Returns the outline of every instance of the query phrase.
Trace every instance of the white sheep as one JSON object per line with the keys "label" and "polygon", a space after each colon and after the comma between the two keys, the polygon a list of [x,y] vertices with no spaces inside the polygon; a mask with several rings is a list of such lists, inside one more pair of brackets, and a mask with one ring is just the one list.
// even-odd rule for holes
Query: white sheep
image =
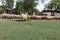
{"label": "white sheep", "polygon": [[15,15],[13,14],[11,14],[11,18],[15,18]]}
{"label": "white sheep", "polygon": [[1,18],[7,18],[7,15],[9,14],[5,13],[0,15],[3,17]]}
{"label": "white sheep", "polygon": [[20,18],[20,15],[10,14],[8,14],[8,18]]}
{"label": "white sheep", "polygon": [[21,17],[23,21],[27,21],[27,17],[28,18],[27,14],[21,14]]}
{"label": "white sheep", "polygon": [[9,14],[8,13],[7,18],[12,18],[12,16],[13,15]]}
{"label": "white sheep", "polygon": [[60,19],[60,16],[55,16],[55,19]]}
{"label": "white sheep", "polygon": [[45,16],[46,19],[55,19],[55,16]]}
{"label": "white sheep", "polygon": [[27,15],[27,19],[30,20],[31,18],[31,16],[29,15]]}
{"label": "white sheep", "polygon": [[44,17],[42,16],[41,16],[35,15],[34,18],[36,19],[40,19]]}
{"label": "white sheep", "polygon": [[1,15],[3,19],[4,18],[13,18],[14,16],[14,14],[9,14],[5,13]]}
{"label": "white sheep", "polygon": [[15,15],[15,18],[20,18],[20,15]]}

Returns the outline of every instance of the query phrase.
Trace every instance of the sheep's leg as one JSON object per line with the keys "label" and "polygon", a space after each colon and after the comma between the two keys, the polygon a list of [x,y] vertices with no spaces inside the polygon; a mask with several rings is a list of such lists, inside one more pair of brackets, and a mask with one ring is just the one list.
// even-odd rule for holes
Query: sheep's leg
{"label": "sheep's leg", "polygon": [[6,20],[8,16],[5,16]]}
{"label": "sheep's leg", "polygon": [[27,18],[25,18],[24,21],[27,21]]}
{"label": "sheep's leg", "polygon": [[23,20],[26,21],[26,19]]}
{"label": "sheep's leg", "polygon": [[25,19],[21,18],[22,21],[25,21],[23,20]]}
{"label": "sheep's leg", "polygon": [[30,20],[30,18],[27,19]]}
{"label": "sheep's leg", "polygon": [[27,22],[27,19],[26,20]]}
{"label": "sheep's leg", "polygon": [[12,16],[9,18],[12,19]]}
{"label": "sheep's leg", "polygon": [[40,19],[41,21],[41,18]]}
{"label": "sheep's leg", "polygon": [[22,20],[23,21],[24,21],[23,17]]}
{"label": "sheep's leg", "polygon": [[23,21],[25,21],[27,20],[23,18]]}

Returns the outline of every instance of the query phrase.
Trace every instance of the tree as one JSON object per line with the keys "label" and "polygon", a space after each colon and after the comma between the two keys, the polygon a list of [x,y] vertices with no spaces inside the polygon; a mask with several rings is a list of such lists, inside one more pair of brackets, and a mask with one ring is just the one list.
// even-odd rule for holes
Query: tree
{"label": "tree", "polygon": [[24,1],[19,1],[17,2],[15,10],[17,10],[21,12],[25,12],[23,13],[28,12],[30,14],[34,12],[35,9],[36,11],[36,8],[35,8],[37,4],[36,1],[38,0],[22,0]]}
{"label": "tree", "polygon": [[[52,11],[52,9],[56,10],[60,9],[60,5],[58,4],[60,4],[60,0],[51,0],[51,1],[46,7],[47,9],[51,9]],[[51,12],[51,15],[54,16],[55,15],[54,12]]]}
{"label": "tree", "polygon": [[0,13],[3,13],[4,7],[2,6],[0,6]]}
{"label": "tree", "polygon": [[7,8],[11,8],[12,9],[13,8],[14,0],[5,0],[6,2],[6,6]]}
{"label": "tree", "polygon": [[2,9],[4,10],[6,6],[5,0],[1,0],[2,5],[0,7],[4,8]]}
{"label": "tree", "polygon": [[[60,0],[51,0],[51,2],[52,3],[48,4],[47,8],[50,9],[56,8],[56,6],[59,10],[60,6]],[[58,4],[58,5],[57,6],[57,4]]]}
{"label": "tree", "polygon": [[24,0],[23,5],[24,3],[24,8],[25,10],[23,11],[28,12],[28,14],[34,13],[33,12],[37,4],[36,1],[38,0]]}
{"label": "tree", "polygon": [[17,1],[16,4],[15,13],[18,14],[23,13],[21,12],[25,10],[24,9],[23,2],[21,1]]}
{"label": "tree", "polygon": [[6,8],[11,8],[12,9],[13,8],[14,0],[1,0],[2,4],[3,7]]}
{"label": "tree", "polygon": [[43,3],[47,0],[41,0],[42,4]]}

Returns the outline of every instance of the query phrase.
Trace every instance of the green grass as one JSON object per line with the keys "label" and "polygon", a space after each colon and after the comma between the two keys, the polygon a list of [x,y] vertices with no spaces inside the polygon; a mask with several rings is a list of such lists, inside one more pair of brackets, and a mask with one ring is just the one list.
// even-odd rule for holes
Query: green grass
{"label": "green grass", "polygon": [[6,22],[0,21],[0,40],[60,40],[60,22]]}

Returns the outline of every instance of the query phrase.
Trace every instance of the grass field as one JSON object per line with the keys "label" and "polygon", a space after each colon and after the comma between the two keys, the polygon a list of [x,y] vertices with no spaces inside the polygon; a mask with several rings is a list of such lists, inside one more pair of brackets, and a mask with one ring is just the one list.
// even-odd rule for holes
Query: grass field
{"label": "grass field", "polygon": [[60,22],[11,22],[13,21],[9,22],[11,21],[7,22],[9,21],[6,22],[0,21],[0,40],[60,40]]}

